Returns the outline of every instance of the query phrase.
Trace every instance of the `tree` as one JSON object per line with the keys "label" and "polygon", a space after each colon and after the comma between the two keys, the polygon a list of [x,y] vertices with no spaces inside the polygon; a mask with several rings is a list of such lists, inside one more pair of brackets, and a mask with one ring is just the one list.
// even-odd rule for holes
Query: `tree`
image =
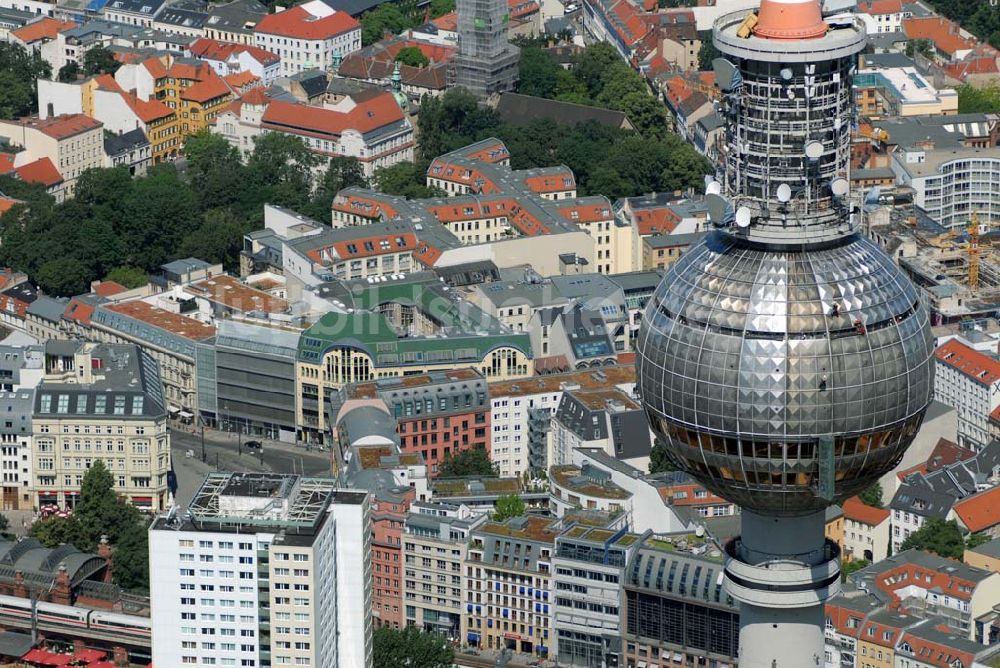
{"label": "tree", "polygon": [[713,60],[723,55],[715,48],[711,31],[703,31],[698,33],[701,44],[698,55],[698,66],[700,71],[709,71],[713,69]]}
{"label": "tree", "polygon": [[849,575],[870,565],[869,561],[862,559],[857,560],[853,560],[841,563],[841,578],[842,582],[846,582]]}
{"label": "tree", "polygon": [[990,535],[982,532],[978,532],[970,535],[966,540],[966,548],[971,549],[992,541],[993,539]]}
{"label": "tree", "polygon": [[597,42],[586,49],[578,55],[572,69],[573,73],[587,88],[591,97],[596,97],[597,93],[604,87],[603,77],[606,71],[613,66],[622,63],[619,55],[611,45],[606,42]]}
{"label": "tree", "polygon": [[669,460],[667,456],[666,447],[657,439],[651,449],[650,454],[649,473],[653,474],[675,470],[674,466]]}
{"label": "tree", "polygon": [[43,263],[34,275],[35,280],[45,292],[59,296],[71,296],[80,294],[89,290],[92,273],[91,269],[79,259],[72,257],[58,257]]}
{"label": "tree", "polygon": [[449,453],[445,456],[438,472],[439,477],[496,476],[496,471],[486,452],[485,448],[475,447],[454,454]]}
{"label": "tree", "polygon": [[308,203],[312,188],[312,169],[318,165],[318,157],[310,151],[300,138],[290,135],[275,133],[267,133],[256,140],[254,149],[247,161],[246,169],[247,183],[260,205],[266,202],[297,209]]}
{"label": "tree", "polygon": [[6,533],[9,528],[9,520],[7,516],[3,514],[0,514],[0,533]]}
{"label": "tree", "polygon": [[105,277],[104,281],[112,281],[130,289],[142,286],[148,284],[149,278],[147,272],[140,268],[129,266],[120,266],[111,270]]}
{"label": "tree", "polygon": [[454,652],[449,642],[440,635],[425,632],[415,626],[408,626],[400,630],[383,627],[376,630],[373,635],[373,668],[397,668],[402,665],[411,668],[453,668]]}
{"label": "tree", "polygon": [[452,87],[439,97],[423,96],[418,120],[418,143],[420,157],[427,161],[486,137],[499,126],[499,118],[494,110],[480,106],[476,97],[463,87]]}
{"label": "tree", "polygon": [[76,61],[71,61],[59,69],[57,77],[60,82],[72,82],[77,80],[81,71],[79,65]]}
{"label": "tree", "polygon": [[316,189],[310,202],[302,212],[319,221],[330,221],[332,203],[334,198],[339,191],[349,187],[362,187],[366,185],[364,174],[361,164],[356,158],[344,156],[334,156],[329,162],[326,170]]}
{"label": "tree", "polygon": [[922,38],[906,40],[905,56],[912,57],[918,54],[930,59],[934,57],[934,44],[928,39]]}
{"label": "tree", "polygon": [[79,525],[73,517],[62,518],[53,516],[35,521],[29,529],[29,535],[40,541],[45,547],[54,548],[64,544],[76,544],[79,532]]}
{"label": "tree", "polygon": [[493,522],[501,522],[513,517],[519,517],[525,514],[526,508],[524,501],[518,496],[514,494],[500,496],[495,503],[495,509],[492,515]]}
{"label": "tree", "polygon": [[115,545],[114,554],[114,580],[121,587],[128,590],[148,590],[149,582],[148,533],[144,523],[132,524]]}
{"label": "tree", "polygon": [[428,65],[430,61],[420,48],[413,46],[401,48],[394,60],[400,64],[415,67],[424,67]]}
{"label": "tree", "polygon": [[964,84],[958,87],[959,113],[1000,113],[1000,86],[994,83],[983,87],[976,87],[969,84]]}
{"label": "tree", "polygon": [[221,136],[205,129],[188,137],[185,142],[185,154],[188,165],[186,176],[195,194],[198,205],[202,210],[239,204],[245,200],[247,195],[246,184],[247,178],[246,169],[241,161],[239,151],[231,145]]}
{"label": "tree", "polygon": [[664,136],[666,132],[666,113],[663,104],[646,92],[632,92],[624,96],[616,106],[625,113],[636,130],[646,136]]}
{"label": "tree", "polygon": [[377,169],[373,176],[373,183],[378,191],[388,194],[406,197],[411,199],[432,197],[442,194],[440,190],[425,185],[426,175],[426,163],[401,162],[394,165]]}
{"label": "tree", "polygon": [[366,46],[382,40],[386,31],[396,35],[411,27],[417,27],[407,17],[396,3],[383,3],[363,14],[360,20],[362,31],[362,45]]}
{"label": "tree", "polygon": [[220,262],[230,270],[237,271],[239,266],[239,254],[243,247],[244,236],[254,228],[244,220],[239,219],[228,209],[215,209],[205,212],[201,225],[187,234],[180,246],[179,255],[200,258],[213,263]]}
{"label": "tree", "polygon": [[430,7],[432,18],[436,18],[452,12],[456,10],[456,4],[455,0],[431,0]]}
{"label": "tree", "polygon": [[0,117],[13,118],[30,114],[36,109],[37,103],[36,80],[51,78],[51,66],[35,51],[30,52],[18,43],[8,42],[0,42]]}
{"label": "tree", "polygon": [[880,483],[876,481],[859,495],[860,500],[866,505],[876,508],[883,508],[883,491]]}
{"label": "tree", "polygon": [[924,521],[921,527],[903,541],[900,550],[916,549],[933,552],[943,557],[961,560],[964,553],[964,542],[961,530],[955,520],[945,521],[939,518],[931,518]]}
{"label": "tree", "polygon": [[27,115],[32,111],[32,95],[30,85],[18,79],[14,73],[0,70],[0,118],[12,119]]}
{"label": "tree", "polygon": [[522,94],[547,98],[553,98],[560,79],[559,74],[564,71],[548,52],[536,47],[530,47],[521,49],[519,64],[519,71],[518,92]]}
{"label": "tree", "polygon": [[86,76],[92,76],[100,74],[114,74],[122,64],[115,59],[114,53],[105,47],[98,46],[90,49],[84,54],[83,71]]}

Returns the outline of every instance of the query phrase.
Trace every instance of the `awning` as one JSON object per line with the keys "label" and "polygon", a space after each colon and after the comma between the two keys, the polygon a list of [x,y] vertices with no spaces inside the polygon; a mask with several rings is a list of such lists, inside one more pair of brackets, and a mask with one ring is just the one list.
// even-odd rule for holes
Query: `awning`
{"label": "awning", "polygon": [[184,418],[193,418],[194,414],[188,411],[184,410],[180,410],[179,415]]}
{"label": "awning", "polygon": [[168,412],[172,414],[177,413],[181,410],[179,407],[172,405],[168,405]]}

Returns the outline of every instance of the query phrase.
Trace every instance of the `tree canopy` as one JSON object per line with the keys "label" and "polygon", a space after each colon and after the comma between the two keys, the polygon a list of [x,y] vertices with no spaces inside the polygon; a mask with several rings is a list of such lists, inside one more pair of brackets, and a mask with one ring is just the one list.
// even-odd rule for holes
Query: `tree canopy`
{"label": "tree canopy", "polygon": [[416,67],[424,67],[428,65],[430,61],[427,57],[418,47],[413,46],[403,47],[396,55],[395,61],[401,64]]}
{"label": "tree canopy", "polygon": [[964,84],[958,87],[959,113],[1000,113],[1000,86],[994,83],[987,86],[981,87]]}
{"label": "tree canopy", "polygon": [[454,651],[448,641],[440,635],[425,632],[415,626],[408,626],[400,630],[384,627],[378,628],[373,635],[373,668],[396,668],[403,666],[410,668],[453,668]]}
{"label": "tree canopy", "polygon": [[496,475],[496,471],[486,452],[485,448],[474,447],[455,454],[450,453],[444,457],[438,471],[438,477],[489,476]]}
{"label": "tree canopy", "polygon": [[68,296],[85,292],[94,280],[117,275],[128,288],[146,272],[156,271],[162,263],[181,257],[195,256],[236,269],[245,233],[261,227],[265,202],[288,206],[327,223],[330,218],[330,205],[335,192],[342,187],[365,184],[359,163],[354,158],[338,158],[317,178],[317,157],[297,138],[273,133],[262,136],[245,162],[223,137],[205,131],[189,137],[185,145],[188,167],[183,177],[169,164],[152,166],[145,177],[132,178],[126,167],[89,169],[78,178],[74,199],[57,204],[42,188],[0,175],[0,192],[25,201],[0,218],[0,263],[26,272],[49,294]]}
{"label": "tree canopy", "polygon": [[841,578],[842,582],[846,582],[849,575],[870,565],[870,562],[864,559],[857,559],[841,563]]}
{"label": "tree canopy", "polygon": [[955,520],[946,521],[939,518],[930,518],[925,520],[921,527],[903,541],[900,550],[917,549],[933,552],[941,556],[961,560],[963,556],[965,545],[962,533],[960,528]]}
{"label": "tree canopy", "polygon": [[126,589],[149,589],[147,521],[142,514],[115,493],[113,477],[101,460],[97,460],[85,473],[82,481],[80,499],[70,516],[66,518],[52,517],[37,521],[31,526],[30,533],[46,546],[54,548],[61,544],[71,544],[84,552],[95,552],[103,535],[113,548],[113,576],[115,583]]}
{"label": "tree canopy", "polygon": [[651,449],[650,454],[649,473],[653,474],[675,470],[675,468],[670,462],[667,457],[665,446],[657,439],[654,443]]}
{"label": "tree canopy", "polygon": [[52,73],[51,66],[35,51],[30,52],[18,43],[0,41],[0,118],[11,119],[29,115],[37,109],[37,95],[36,82],[39,78],[48,79]]}
{"label": "tree canopy", "polygon": [[495,503],[495,509],[492,515],[492,519],[497,522],[502,522],[509,518],[523,516],[526,511],[526,506],[524,502],[517,494],[501,495]]}
{"label": "tree canopy", "polygon": [[122,64],[114,58],[114,53],[102,45],[88,49],[84,56],[83,67],[83,71],[86,76],[91,76],[101,74],[114,74]]}
{"label": "tree canopy", "polygon": [[877,508],[883,508],[883,491],[880,483],[876,481],[859,495],[860,500],[866,505]]}

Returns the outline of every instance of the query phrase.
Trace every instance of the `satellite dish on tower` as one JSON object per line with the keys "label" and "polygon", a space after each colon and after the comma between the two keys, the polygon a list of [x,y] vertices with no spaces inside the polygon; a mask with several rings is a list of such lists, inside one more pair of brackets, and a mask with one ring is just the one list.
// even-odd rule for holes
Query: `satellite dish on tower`
{"label": "satellite dish on tower", "polygon": [[789,68],[785,67],[778,72],[783,80],[788,81],[792,79],[793,75],[793,71]]}
{"label": "satellite dish on tower", "polygon": [[846,178],[839,177],[832,180],[830,187],[831,191],[835,196],[840,197],[846,195],[849,190],[849,183]]}
{"label": "satellite dish on tower", "polygon": [[721,192],[721,184],[717,181],[711,181],[706,188],[706,194],[713,195],[719,195]]}
{"label": "satellite dish on tower", "polygon": [[737,209],[735,216],[735,220],[738,227],[743,228],[747,228],[751,222],[751,211],[748,207],[742,206]]}
{"label": "satellite dish on tower", "polygon": [[790,201],[792,193],[789,184],[783,183],[778,186],[776,194],[778,200],[783,203]]}
{"label": "satellite dish on tower", "polygon": [[804,149],[806,156],[810,159],[815,160],[822,156],[824,148],[822,142],[814,140],[806,142]]}
{"label": "satellite dish on tower", "polygon": [[724,92],[732,91],[735,76],[738,72],[735,66],[728,59],[719,57],[713,60],[712,64],[718,87]]}
{"label": "satellite dish on tower", "polygon": [[717,194],[708,194],[706,197],[706,204],[710,220],[717,226],[725,225],[732,222],[734,214],[731,204],[724,198]]}

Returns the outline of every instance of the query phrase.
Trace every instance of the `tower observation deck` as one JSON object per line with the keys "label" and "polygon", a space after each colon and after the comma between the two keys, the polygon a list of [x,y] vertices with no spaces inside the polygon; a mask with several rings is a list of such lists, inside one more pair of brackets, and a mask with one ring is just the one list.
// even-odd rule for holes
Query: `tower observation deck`
{"label": "tower observation deck", "polygon": [[856,118],[851,87],[857,56],[867,43],[863,25],[851,14],[824,16],[818,0],[764,0],[759,8],[721,16],[714,25],[714,43],[723,56],[714,62],[726,124],[724,170],[707,184],[709,214],[715,230],[671,267],[647,308],[638,343],[638,385],[651,426],[674,464],[743,509],[741,536],[727,544],[726,588],[741,603],[740,662],[741,668],[798,668],[823,664],[823,602],[839,592],[839,548],[824,538],[824,509],[863,490],[898,463],[917,431],[933,392],[932,342],[927,312],[916,289],[888,256],[855,230],[859,199],[849,189],[850,133]]}

